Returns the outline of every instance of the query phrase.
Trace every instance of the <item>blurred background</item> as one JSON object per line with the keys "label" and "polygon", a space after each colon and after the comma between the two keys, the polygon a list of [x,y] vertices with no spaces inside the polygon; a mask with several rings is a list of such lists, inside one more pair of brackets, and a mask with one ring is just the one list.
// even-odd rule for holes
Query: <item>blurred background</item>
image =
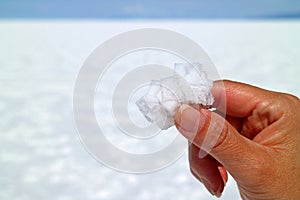
{"label": "blurred background", "polygon": [[[178,160],[170,166],[154,173],[138,175],[122,173],[110,169],[93,159],[80,142],[73,119],[72,100],[74,84],[81,66],[92,51],[103,42],[117,34],[139,28],[164,28],[184,34],[202,46],[215,64],[220,74],[220,78],[241,81],[272,90],[291,93],[299,97],[300,51],[300,2],[296,0],[265,0],[239,1],[229,0],[217,1],[191,0],[183,1],[173,0],[147,1],[143,0],[121,1],[101,1],[91,0],[87,1],[71,0],[62,1],[54,0],[0,0],[0,178],[0,199],[22,200],[43,199],[71,200],[78,199],[189,199],[215,199],[190,174],[186,153]],[[231,176],[221,199],[241,199],[234,181]]]}

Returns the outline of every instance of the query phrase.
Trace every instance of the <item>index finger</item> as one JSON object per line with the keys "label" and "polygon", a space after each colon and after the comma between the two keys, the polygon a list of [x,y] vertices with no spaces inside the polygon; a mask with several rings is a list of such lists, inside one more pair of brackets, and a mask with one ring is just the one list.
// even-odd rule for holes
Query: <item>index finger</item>
{"label": "index finger", "polygon": [[215,81],[212,88],[212,93],[215,99],[213,107],[219,111],[231,116],[238,117],[244,117],[249,116],[254,109],[261,103],[270,100],[270,92],[266,90],[257,87],[242,83],[226,80],[220,81]]}

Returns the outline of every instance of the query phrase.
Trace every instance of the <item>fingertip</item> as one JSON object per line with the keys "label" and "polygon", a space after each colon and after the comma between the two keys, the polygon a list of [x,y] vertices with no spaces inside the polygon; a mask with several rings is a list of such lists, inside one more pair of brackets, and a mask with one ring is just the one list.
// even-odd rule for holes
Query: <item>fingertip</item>
{"label": "fingertip", "polygon": [[206,189],[213,195],[217,197],[220,197],[222,193],[225,186],[224,181],[218,168],[220,166],[222,166],[214,158],[209,155],[203,158],[199,158],[198,155],[200,150],[196,145],[192,144],[189,148],[189,157],[190,167],[191,171],[195,178],[202,182]]}
{"label": "fingertip", "polygon": [[182,113],[184,112],[184,110],[192,108],[192,107],[186,104],[182,104],[177,111],[174,118],[175,124],[180,125]]}
{"label": "fingertip", "polygon": [[200,120],[201,115],[199,111],[188,105],[184,104],[178,109],[178,110],[174,118],[175,124],[180,133],[184,136],[190,141],[192,142],[194,138],[203,125],[204,121]]}

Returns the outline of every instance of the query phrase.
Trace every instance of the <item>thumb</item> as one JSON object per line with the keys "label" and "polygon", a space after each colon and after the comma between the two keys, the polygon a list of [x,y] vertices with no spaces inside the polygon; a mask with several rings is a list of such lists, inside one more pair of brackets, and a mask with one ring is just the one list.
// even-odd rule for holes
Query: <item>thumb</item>
{"label": "thumb", "polygon": [[249,170],[249,166],[257,164],[257,154],[260,150],[258,145],[245,137],[239,134],[237,130],[222,117],[216,113],[210,111],[206,109],[197,110],[187,105],[182,105],[177,112],[175,116],[175,124],[178,130],[192,143],[211,155],[218,161],[231,173],[233,177],[237,176],[240,177],[244,175],[245,171]]}

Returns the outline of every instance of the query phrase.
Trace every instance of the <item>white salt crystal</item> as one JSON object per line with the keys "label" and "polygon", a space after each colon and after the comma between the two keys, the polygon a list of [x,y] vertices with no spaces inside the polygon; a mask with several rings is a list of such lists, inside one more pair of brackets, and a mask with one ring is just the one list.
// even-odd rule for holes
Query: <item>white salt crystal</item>
{"label": "white salt crystal", "polygon": [[164,130],[174,125],[174,118],[175,114],[179,107],[183,104],[200,104],[205,107],[209,107],[213,104],[214,100],[211,91],[212,81],[208,80],[206,74],[203,70],[201,64],[197,63],[190,64],[188,63],[176,63],[174,67],[174,76],[164,78],[158,81],[152,81],[146,94],[135,103],[148,121],[156,124],[160,128]]}

